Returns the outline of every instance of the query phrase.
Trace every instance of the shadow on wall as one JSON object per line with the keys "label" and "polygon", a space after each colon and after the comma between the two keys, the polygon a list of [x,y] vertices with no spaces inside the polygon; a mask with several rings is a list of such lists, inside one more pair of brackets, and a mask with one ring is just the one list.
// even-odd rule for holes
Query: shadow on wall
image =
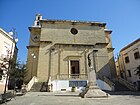
{"label": "shadow on wall", "polygon": [[111,78],[116,78],[117,76],[115,63],[114,56],[113,56],[109,61],[110,68]]}
{"label": "shadow on wall", "polygon": [[99,79],[97,78],[101,79],[104,77],[102,76],[105,76],[109,78],[111,78],[110,69],[108,62],[107,64],[103,66],[100,70],[96,72],[96,76],[98,76],[95,78]]}
{"label": "shadow on wall", "polygon": [[107,64],[103,66],[100,70],[96,72],[97,78],[98,80],[98,78],[101,79],[102,79],[103,76],[105,76],[110,79],[117,77],[116,76],[115,61],[113,64],[114,58],[112,57]]}

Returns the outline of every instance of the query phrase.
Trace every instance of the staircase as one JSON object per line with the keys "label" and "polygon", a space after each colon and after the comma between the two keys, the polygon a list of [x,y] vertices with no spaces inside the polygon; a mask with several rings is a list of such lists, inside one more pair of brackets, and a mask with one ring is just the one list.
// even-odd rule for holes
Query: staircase
{"label": "staircase", "polygon": [[47,92],[48,88],[48,83],[46,82],[35,82],[31,89],[29,90],[32,92]]}
{"label": "staircase", "polygon": [[130,89],[120,83],[116,80],[114,81],[113,81],[115,85],[115,91],[130,91]]}
{"label": "staircase", "polygon": [[[130,90],[124,83],[124,82],[120,82],[123,80],[121,79],[116,79],[118,78],[110,79],[105,76],[98,75],[98,79],[99,78],[107,83],[112,89],[112,91],[117,91],[115,92],[120,91],[130,91]],[[130,85],[129,84],[125,82],[126,84]],[[123,86],[123,84],[124,84],[124,85]]]}

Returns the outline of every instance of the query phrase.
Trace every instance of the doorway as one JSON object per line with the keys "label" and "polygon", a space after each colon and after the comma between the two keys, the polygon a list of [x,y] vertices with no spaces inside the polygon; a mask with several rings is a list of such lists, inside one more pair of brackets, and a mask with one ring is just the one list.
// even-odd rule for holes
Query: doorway
{"label": "doorway", "polygon": [[71,74],[72,78],[80,77],[79,76],[79,72],[80,74],[79,67],[79,61],[71,61]]}

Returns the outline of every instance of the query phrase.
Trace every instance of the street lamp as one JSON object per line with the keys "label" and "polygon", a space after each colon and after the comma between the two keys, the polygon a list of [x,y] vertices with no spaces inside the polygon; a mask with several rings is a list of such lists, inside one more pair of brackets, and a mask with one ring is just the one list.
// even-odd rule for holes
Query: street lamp
{"label": "street lamp", "polygon": [[32,71],[33,73],[33,62],[36,57],[34,53],[31,54],[32,59],[32,63],[31,70],[31,79],[33,75]]}
{"label": "street lamp", "polygon": [[6,77],[6,81],[4,89],[4,95],[6,93],[6,89],[8,82],[9,76],[9,72],[11,68],[11,63],[13,56],[14,55],[12,51],[13,51],[13,47],[15,50],[16,45],[18,41],[18,38],[14,38],[16,39],[13,38],[13,42],[15,41],[15,46],[12,42],[11,50],[8,51],[7,58],[5,59],[8,65],[7,71],[6,74],[7,72]]}

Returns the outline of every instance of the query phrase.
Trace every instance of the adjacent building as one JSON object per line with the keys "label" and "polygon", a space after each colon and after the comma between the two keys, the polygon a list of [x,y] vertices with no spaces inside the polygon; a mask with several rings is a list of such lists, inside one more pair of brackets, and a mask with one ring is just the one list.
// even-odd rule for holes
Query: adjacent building
{"label": "adjacent building", "polygon": [[116,68],[118,77],[120,77],[130,82],[131,83],[132,83],[139,86],[140,88],[140,77],[137,75],[136,74],[140,67],[140,38],[139,38],[133,42],[129,44],[120,51],[116,64]]}
{"label": "adjacent building", "polygon": [[14,34],[12,32],[8,33],[2,29],[0,27],[0,91],[4,91],[5,86],[6,82],[8,67],[9,67],[8,60],[13,58],[13,56],[16,60],[18,50],[16,45],[16,41],[18,41],[14,39],[12,35]]}
{"label": "adjacent building", "polygon": [[[51,87],[53,91],[60,90],[69,90],[74,86],[78,88],[85,86],[87,82],[87,75],[89,72],[89,66],[94,63],[94,69],[96,69],[97,77],[101,79],[104,75],[105,76],[111,79],[116,77],[116,73],[113,52],[114,48],[112,48],[111,35],[111,31],[106,28],[106,23],[98,22],[81,21],[65,20],[56,20],[42,19],[42,16],[39,14],[37,14],[33,26],[29,27],[30,35],[29,45],[27,46],[28,50],[27,65],[27,69],[28,71],[26,76],[25,81],[27,84],[35,75],[37,78],[38,82],[41,86],[46,83],[47,85],[51,85]],[[93,62],[90,61],[89,56],[92,52],[94,55],[95,53]]]}

